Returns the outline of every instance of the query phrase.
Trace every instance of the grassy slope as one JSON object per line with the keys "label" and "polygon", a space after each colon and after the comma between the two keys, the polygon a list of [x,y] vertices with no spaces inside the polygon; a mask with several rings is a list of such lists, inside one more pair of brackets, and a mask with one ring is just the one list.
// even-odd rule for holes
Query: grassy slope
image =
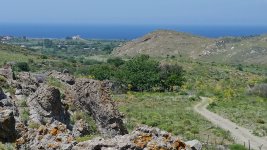
{"label": "grassy slope", "polygon": [[30,52],[25,49],[17,46],[13,46],[9,45],[0,44],[0,65],[4,64],[4,62],[14,61],[21,62],[23,61],[26,62],[30,59],[35,60],[39,59],[37,55],[32,55],[28,53]]}
{"label": "grassy slope", "polygon": [[[203,140],[207,139],[207,134],[220,133],[216,138],[228,135],[215,128],[207,121],[192,111],[192,106],[195,102],[190,101],[188,97],[193,96],[204,96],[211,97],[214,101],[209,109],[253,131],[257,135],[265,135],[267,130],[267,101],[266,99],[247,94],[247,89],[248,85],[262,82],[266,77],[267,69],[253,66],[245,66],[243,71],[238,70],[237,67],[211,63],[205,63],[186,61],[178,61],[174,59],[162,60],[160,61],[167,63],[177,63],[183,66],[186,71],[186,75],[187,81],[179,93],[136,93],[120,96],[115,96],[115,99],[120,102],[120,110],[125,113],[128,119],[128,127],[133,128],[136,124],[141,123],[159,127],[161,128],[183,136],[188,139],[192,139],[194,135],[193,133],[198,133],[194,136]],[[186,94],[190,95],[186,97],[180,95],[180,94]],[[258,123],[262,120],[266,123],[264,124]],[[190,121],[189,125],[185,125],[189,119]]]}
{"label": "grassy slope", "polygon": [[182,96],[178,93],[129,93],[124,95],[115,95],[114,98],[119,104],[120,111],[126,114],[126,122],[128,129],[132,129],[139,124],[145,124],[151,126],[155,126],[167,131],[171,132],[176,135],[182,136],[186,140],[191,140],[196,138],[202,141],[206,141],[209,134],[210,138],[210,142],[214,142],[217,138],[217,141],[221,141],[225,138],[224,142],[227,143],[231,142],[232,140],[228,133],[218,128],[207,121],[199,115],[192,111],[192,106],[197,102],[187,96]]}
{"label": "grassy slope", "polygon": [[[247,94],[248,86],[262,82],[266,78],[267,68],[259,68],[254,70],[250,69],[253,67],[245,67],[244,71],[240,71],[234,67],[229,66],[225,65],[220,65],[204,63],[187,63],[183,62],[182,64],[187,71],[187,82],[183,88],[184,91],[190,92],[197,95],[210,97],[215,101],[209,108],[213,111],[239,124],[240,125],[252,130],[255,135],[266,136],[267,134],[267,99]],[[265,124],[260,123],[262,120]],[[254,73],[249,72],[253,71]]]}

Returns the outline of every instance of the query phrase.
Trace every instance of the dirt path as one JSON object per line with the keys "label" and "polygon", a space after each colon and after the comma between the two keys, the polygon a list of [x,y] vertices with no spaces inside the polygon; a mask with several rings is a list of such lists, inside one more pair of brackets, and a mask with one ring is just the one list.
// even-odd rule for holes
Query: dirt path
{"label": "dirt path", "polygon": [[253,135],[248,129],[241,127],[227,119],[224,118],[206,109],[209,104],[209,98],[201,97],[202,101],[194,107],[194,110],[201,115],[214,124],[223,129],[230,132],[231,134],[234,138],[236,142],[243,145],[245,141],[246,145],[247,148],[248,146],[248,142],[250,139],[250,144],[252,149],[257,150],[259,150],[259,148],[262,144],[262,146],[261,150],[267,150],[267,138],[265,137],[258,137]]}

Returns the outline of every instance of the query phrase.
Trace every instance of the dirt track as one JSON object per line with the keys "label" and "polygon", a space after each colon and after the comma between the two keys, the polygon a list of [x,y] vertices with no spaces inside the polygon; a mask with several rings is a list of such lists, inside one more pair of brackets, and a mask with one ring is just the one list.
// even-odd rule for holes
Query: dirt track
{"label": "dirt track", "polygon": [[209,98],[201,97],[202,101],[194,107],[194,110],[201,115],[214,124],[223,129],[230,132],[232,136],[233,136],[236,142],[243,145],[245,141],[246,145],[247,148],[248,146],[248,142],[250,139],[250,144],[252,149],[257,150],[259,150],[259,148],[262,144],[262,146],[261,150],[267,150],[267,138],[265,137],[258,137],[253,135],[248,129],[241,127],[227,119],[224,118],[206,109],[209,104]]}

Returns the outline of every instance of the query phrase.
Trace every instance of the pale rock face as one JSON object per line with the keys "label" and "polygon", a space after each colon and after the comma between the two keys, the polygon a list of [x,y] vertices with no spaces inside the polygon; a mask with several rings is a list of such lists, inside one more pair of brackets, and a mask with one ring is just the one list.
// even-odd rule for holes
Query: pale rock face
{"label": "pale rock face", "polygon": [[117,135],[122,135],[127,134],[127,131],[123,124],[122,117],[111,98],[110,94],[109,83],[107,82],[103,82],[90,79],[77,79],[75,85],[73,86],[73,90],[75,94],[75,104],[83,110],[91,114],[96,122],[98,127],[98,129],[102,135],[110,137],[113,137]]}
{"label": "pale rock face", "polygon": [[54,87],[50,87],[46,85],[43,85],[32,95],[29,98],[27,102],[29,106],[30,114],[30,119],[34,122],[42,124],[48,123],[52,123],[55,120],[57,120],[67,124],[69,123],[69,116],[67,112],[64,108],[62,103],[60,99],[60,91]]}

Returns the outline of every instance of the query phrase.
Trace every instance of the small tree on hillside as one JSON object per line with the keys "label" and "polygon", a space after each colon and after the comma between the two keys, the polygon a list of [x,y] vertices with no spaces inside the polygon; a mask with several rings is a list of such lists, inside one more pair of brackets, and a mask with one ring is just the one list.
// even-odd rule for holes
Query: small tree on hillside
{"label": "small tree on hillside", "polygon": [[164,87],[164,89],[168,89],[171,90],[173,86],[182,86],[185,80],[184,75],[184,71],[181,66],[180,66],[176,64],[173,65],[169,64],[165,64],[160,66],[160,82],[162,87]]}
{"label": "small tree on hillside", "polygon": [[157,85],[159,83],[158,64],[159,64],[157,61],[153,60],[147,55],[142,55],[140,56],[134,57],[134,58],[128,61],[121,67],[120,71],[117,75],[117,79],[121,79],[121,83],[122,82],[127,85],[131,85],[132,86],[132,90],[140,91],[149,90],[153,87]]}

